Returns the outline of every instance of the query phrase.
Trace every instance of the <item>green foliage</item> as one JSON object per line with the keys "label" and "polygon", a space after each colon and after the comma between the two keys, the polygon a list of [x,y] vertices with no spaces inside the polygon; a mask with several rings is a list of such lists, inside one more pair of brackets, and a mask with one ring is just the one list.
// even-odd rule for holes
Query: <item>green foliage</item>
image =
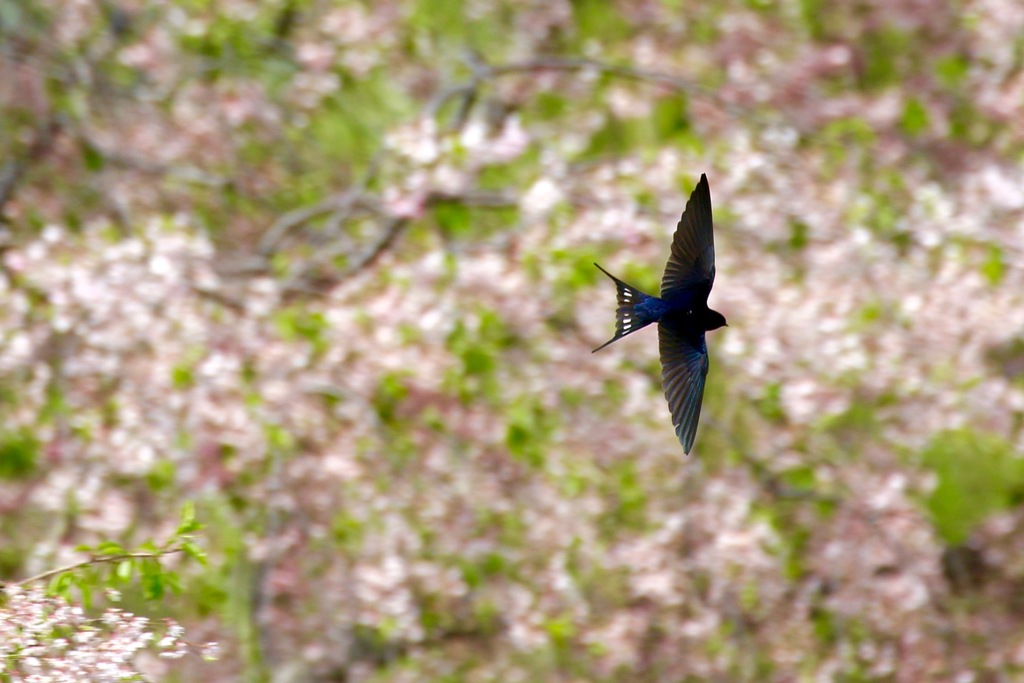
{"label": "green foliage", "polygon": [[861,79],[861,86],[870,90],[878,89],[898,83],[900,79],[906,77],[911,56],[911,47],[917,44],[910,35],[893,27],[884,27],[867,33],[862,39],[864,54],[864,64]]}
{"label": "green foliage", "polygon": [[230,75],[234,76],[241,75],[259,76],[276,70],[268,67],[267,60],[275,60],[279,69],[287,63],[283,55],[278,54],[273,36],[275,14],[265,5],[257,16],[244,18],[226,13],[215,14],[215,19],[208,24],[206,30],[200,33],[185,33],[181,35],[181,46],[185,51],[203,59],[207,65],[206,77],[213,80]]}
{"label": "green foliage", "polygon": [[14,480],[28,478],[35,472],[41,451],[41,445],[33,433],[27,430],[22,429],[13,431],[0,431],[0,480],[5,479]]}
{"label": "green foliage", "polygon": [[791,230],[788,245],[792,250],[797,251],[804,249],[808,242],[810,231],[810,226],[804,221],[797,219],[791,219],[789,223]]}
{"label": "green foliage", "polygon": [[280,335],[287,340],[302,339],[309,343],[315,355],[319,355],[326,351],[329,343],[326,334],[331,326],[322,313],[310,310],[302,306],[293,306],[295,307],[281,309],[274,315],[274,323]]}
{"label": "green foliage", "polygon": [[880,426],[876,406],[871,402],[864,400],[854,400],[847,409],[839,413],[822,418],[819,423],[820,428],[838,435],[847,437],[850,442],[861,444],[879,432]]}
{"label": "green foliage", "polygon": [[381,420],[386,424],[394,424],[396,417],[396,409],[409,393],[405,381],[409,373],[401,372],[387,374],[381,378],[378,390],[374,398],[374,406]]}
{"label": "green foliage", "polygon": [[84,143],[81,145],[83,161],[85,166],[89,171],[96,172],[101,170],[105,164],[105,158],[96,147],[90,144]]}
{"label": "green foliage", "polygon": [[826,27],[824,19],[826,15],[825,11],[827,4],[826,0],[799,0],[800,17],[805,25],[808,32],[814,40],[822,41],[827,38],[826,31]]}
{"label": "green foliage", "polygon": [[115,589],[134,584],[138,586],[142,598],[148,601],[162,600],[168,592],[180,594],[183,589],[183,580],[178,572],[165,567],[162,560],[169,555],[181,554],[200,565],[205,565],[207,561],[206,553],[195,541],[196,534],[204,527],[196,520],[194,504],[189,502],[183,506],[180,523],[172,536],[159,544],[149,541],[131,550],[114,541],[104,541],[94,545],[77,546],[76,551],[87,555],[88,559],[75,565],[44,575],[49,577],[48,593],[71,600],[77,597],[88,607],[96,594],[106,589]]}
{"label": "green foliage", "polygon": [[661,98],[654,105],[651,119],[656,141],[660,143],[676,140],[688,140],[691,132],[691,124],[687,97],[682,94],[677,94],[673,96]]}
{"label": "green foliage", "polygon": [[777,383],[773,383],[766,386],[763,396],[755,404],[762,416],[770,420],[780,422],[785,420],[785,411],[782,404],[781,395],[781,385]]}
{"label": "green foliage", "polygon": [[901,118],[900,125],[904,133],[911,136],[916,136],[926,131],[929,125],[929,117],[928,110],[919,99],[912,97],[907,101]]}
{"label": "green foliage", "polygon": [[957,545],[963,543],[977,524],[992,513],[1008,509],[1024,500],[1024,460],[1019,457],[1012,446],[999,436],[964,429],[944,432],[936,436],[921,454],[921,463],[937,475],[937,485],[925,501],[938,533],[948,545]]}
{"label": "green foliage", "polygon": [[331,531],[335,542],[342,548],[349,552],[354,552],[358,550],[367,531],[366,526],[361,520],[344,511],[340,511],[331,522]]}
{"label": "green foliage", "polygon": [[621,39],[629,29],[629,23],[623,20],[615,4],[597,0],[573,0],[572,5],[574,25],[578,31],[581,41],[596,39],[607,41]]}
{"label": "green foliage", "polygon": [[416,29],[425,31],[446,40],[457,40],[466,36],[468,22],[463,0],[453,0],[449,2],[438,3],[431,0],[417,0],[412,3],[412,7],[409,17],[410,24]]}
{"label": "green foliage", "polygon": [[556,92],[544,92],[539,93],[533,104],[532,112],[542,120],[549,121],[555,120],[556,121],[566,114],[570,106],[569,100],[563,95]]}
{"label": "green foliage", "polygon": [[155,463],[146,475],[146,482],[151,491],[157,492],[169,490],[174,483],[176,475],[176,466],[170,459],[162,459]]}
{"label": "green foliage", "polygon": [[458,366],[448,373],[446,383],[447,388],[454,391],[464,403],[468,403],[478,396],[492,402],[497,402],[500,396],[499,373],[501,355],[519,343],[518,337],[514,335],[497,312],[486,309],[479,309],[475,330],[460,320],[449,335],[446,343],[448,350],[459,362]]}
{"label": "green foliage", "polygon": [[541,404],[531,397],[522,397],[513,401],[507,410],[508,425],[506,435],[506,446],[515,459],[531,467],[542,468],[545,462],[545,452],[556,423],[555,413],[547,409]]}
{"label": "green foliage", "polygon": [[859,154],[864,150],[870,149],[876,144],[877,135],[871,124],[863,118],[857,117],[848,117],[831,120],[818,132],[818,138],[828,157],[825,169],[826,174],[835,172],[851,160],[851,156]]}
{"label": "green foliage", "polygon": [[460,569],[463,579],[471,590],[483,587],[488,581],[500,576],[505,576],[514,571],[514,565],[500,553],[488,552],[477,558],[455,558]]}
{"label": "green foliage", "polygon": [[990,284],[994,286],[1000,284],[1005,276],[1007,267],[1003,250],[998,244],[990,244],[987,249],[986,256],[981,268],[982,273]]}
{"label": "green foliage", "polygon": [[593,160],[608,157],[621,156],[631,150],[635,140],[635,126],[621,120],[608,112],[605,116],[603,125],[591,136],[588,146],[580,155],[580,161]]}
{"label": "green foliage", "polygon": [[175,388],[180,389],[186,389],[194,385],[195,379],[192,367],[185,365],[177,365],[172,368],[172,383]]}
{"label": "green foliage", "polygon": [[595,266],[595,262],[600,262],[597,253],[590,249],[583,248],[571,250],[555,249],[550,254],[550,262],[556,268],[557,278],[555,284],[557,294],[571,296],[574,301],[576,292],[594,285],[605,278]]}
{"label": "green foliage", "polygon": [[445,235],[451,237],[466,237],[472,233],[472,221],[470,209],[462,202],[439,202],[432,209],[434,219]]}
{"label": "green foliage", "polygon": [[967,58],[959,54],[951,54],[938,59],[935,63],[935,74],[939,81],[944,84],[947,88],[956,89],[960,87],[969,72],[970,64]]}
{"label": "green foliage", "polygon": [[966,99],[957,101],[950,111],[949,120],[949,135],[954,139],[979,148],[989,144],[997,128],[996,124],[988,118],[970,101]]}
{"label": "green foliage", "polygon": [[613,466],[605,479],[606,489],[604,493],[610,498],[609,512],[605,515],[601,526],[609,532],[620,529],[642,529],[646,524],[647,518],[646,514],[649,492],[634,463],[630,461],[622,461]]}

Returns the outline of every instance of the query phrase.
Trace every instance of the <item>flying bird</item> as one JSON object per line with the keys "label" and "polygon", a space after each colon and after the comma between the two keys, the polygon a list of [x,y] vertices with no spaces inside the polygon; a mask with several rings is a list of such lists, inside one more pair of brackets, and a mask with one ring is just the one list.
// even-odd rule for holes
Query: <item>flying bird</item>
{"label": "flying bird", "polygon": [[616,284],[618,305],[615,336],[594,352],[652,323],[658,322],[660,355],[664,393],[668,403],[675,432],[687,455],[692,448],[698,423],[709,361],[704,333],[727,325],[724,315],[708,308],[707,301],[715,279],[715,262],[710,191],[706,177],[703,173],[686,205],[673,237],[671,251],[662,280],[660,297],[649,295],[623,282],[595,263]]}

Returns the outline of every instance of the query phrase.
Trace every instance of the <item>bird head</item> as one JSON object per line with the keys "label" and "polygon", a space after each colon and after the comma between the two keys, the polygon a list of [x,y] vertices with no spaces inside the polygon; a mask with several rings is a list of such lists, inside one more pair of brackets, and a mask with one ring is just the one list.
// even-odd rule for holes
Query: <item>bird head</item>
{"label": "bird head", "polygon": [[709,309],[705,317],[705,330],[712,330],[727,326],[726,318],[721,313]]}

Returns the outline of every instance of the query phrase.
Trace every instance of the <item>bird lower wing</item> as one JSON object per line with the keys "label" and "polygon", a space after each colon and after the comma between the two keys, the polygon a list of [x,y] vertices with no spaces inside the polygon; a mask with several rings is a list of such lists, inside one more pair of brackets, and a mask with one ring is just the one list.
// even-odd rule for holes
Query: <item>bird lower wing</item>
{"label": "bird lower wing", "polygon": [[691,333],[672,321],[662,321],[659,325],[659,341],[664,393],[667,400],[676,434],[687,455],[692,449],[700,413],[706,377],[709,366],[707,350],[703,332]]}

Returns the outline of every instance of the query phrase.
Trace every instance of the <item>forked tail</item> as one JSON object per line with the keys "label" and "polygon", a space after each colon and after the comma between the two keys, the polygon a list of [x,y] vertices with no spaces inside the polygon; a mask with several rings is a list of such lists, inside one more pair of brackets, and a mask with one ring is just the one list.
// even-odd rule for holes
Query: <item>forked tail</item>
{"label": "forked tail", "polygon": [[591,352],[597,352],[612,343],[656,321],[656,319],[643,309],[644,302],[654,298],[620,280],[595,263],[596,267],[614,281],[617,291],[616,331],[614,336],[608,341]]}

